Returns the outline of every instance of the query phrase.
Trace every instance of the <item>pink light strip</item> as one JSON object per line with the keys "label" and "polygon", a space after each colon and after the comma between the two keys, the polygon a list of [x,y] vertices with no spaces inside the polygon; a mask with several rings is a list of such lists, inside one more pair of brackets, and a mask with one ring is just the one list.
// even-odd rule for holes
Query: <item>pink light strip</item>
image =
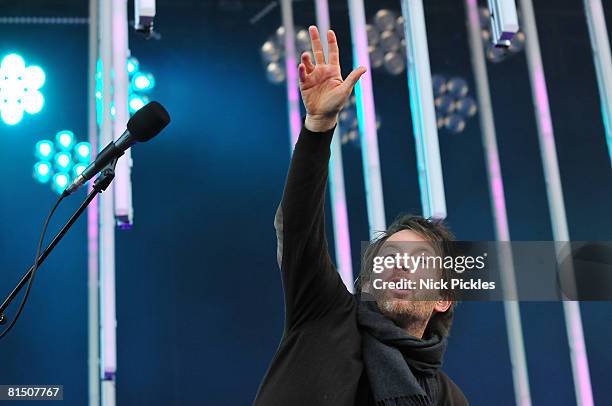
{"label": "pink light strip", "polygon": [[[89,405],[96,406],[100,405],[100,381],[99,358],[99,328],[98,265],[98,235],[99,231],[98,218],[98,198],[94,198],[89,206],[87,213],[88,261],[88,277],[87,281],[88,299],[88,397]],[[92,161],[96,157],[98,149],[98,132],[95,90],[97,81],[96,76],[98,53],[98,5],[96,0],[89,0],[89,16],[90,20],[88,49],[89,53],[88,65],[88,130]],[[92,191],[92,182],[88,182],[88,193]]]}
{"label": "pink light strip", "polygon": [[[128,46],[128,31],[127,0],[112,0],[113,4],[112,29],[113,69],[114,76],[113,81],[113,94],[115,110],[115,115],[113,125],[113,136],[116,141],[125,130],[129,117],[128,103],[129,79],[127,70]],[[118,162],[115,170],[116,176],[114,183],[114,211],[117,222],[121,229],[130,229],[133,225],[132,186],[131,177],[132,157],[130,148]]]}
{"label": "pink light strip", "polygon": [[[101,318],[100,335],[101,359],[100,361],[101,375],[102,380],[114,380],[117,362],[116,353],[116,325],[115,292],[115,248],[114,191],[114,186],[112,185],[99,198],[100,217],[99,222],[100,231],[99,236],[100,307]],[[99,144],[106,145],[113,141],[113,125],[110,109],[111,105],[112,61],[112,1],[100,1],[99,45],[103,76],[103,113]],[[106,394],[103,391],[103,403],[107,402],[105,398]]]}
{"label": "pink light strip", "polygon": [[290,143],[291,141],[290,151],[292,152],[300,132],[302,124],[300,109],[300,97],[297,66],[297,61],[295,41],[295,31],[293,17],[292,0],[281,0],[282,21],[285,32],[285,66],[286,74],[288,113],[290,129]]}
{"label": "pink light strip", "polygon": [[[345,285],[350,292],[354,291],[353,275],[350,240],[350,236],[345,189],[342,154],[342,146],[339,128],[337,127],[332,140],[332,152],[329,166],[330,170],[329,184],[334,231],[335,253],[338,271]],[[316,0],[317,25],[322,36],[326,34],[330,27],[329,9],[327,0]],[[322,41],[324,46],[325,56],[328,52],[328,45],[327,41]]]}
{"label": "pink light strip", "polygon": [[[490,196],[494,220],[496,237],[497,241],[509,241],[510,237],[506,207],[504,189],[499,157],[496,133],[485,55],[483,50],[480,26],[480,16],[477,0],[466,0],[466,11],[470,50],[478,100],[482,140],[485,152]],[[507,335],[513,379],[516,406],[531,406],[531,401],[528,372],[523,336],[519,302],[515,300],[504,300],[504,307]],[[511,250],[504,247],[499,253],[499,264],[502,271],[502,287],[507,297],[516,298],[516,282],[514,266]]]}
{"label": "pink light strip", "polygon": [[348,0],[350,23],[353,45],[353,68],[363,66],[367,69],[355,87],[357,114],[361,144],[362,160],[369,225],[370,239],[375,238],[378,232],[386,230],[386,222],[378,144],[375,107],[373,91],[373,87],[366,30],[366,18],[363,0]]}
{"label": "pink light strip", "polygon": [[[544,70],[542,60],[533,5],[531,0],[521,0],[522,22],[526,38],[525,49],[530,78],[544,174],[554,240],[563,242],[570,241],[564,204],[561,181],[558,164],[555,141]],[[590,406],[594,404],[582,324],[581,320],[579,302],[564,301],[563,304],[576,397],[577,403],[582,406]]]}

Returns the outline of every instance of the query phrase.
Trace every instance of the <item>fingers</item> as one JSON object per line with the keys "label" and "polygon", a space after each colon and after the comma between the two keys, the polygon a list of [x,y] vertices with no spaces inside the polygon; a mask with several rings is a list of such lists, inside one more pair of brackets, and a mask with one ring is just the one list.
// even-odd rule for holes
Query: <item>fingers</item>
{"label": "fingers", "polygon": [[315,69],[315,65],[313,64],[311,60],[310,53],[306,52],[304,52],[301,57],[302,65],[303,63],[306,69],[306,73],[309,74]]}
{"label": "fingers", "polygon": [[328,58],[329,64],[334,65],[339,65],[339,50],[336,36],[334,31],[330,30],[327,34],[328,46]]}
{"label": "fingers", "polygon": [[350,93],[354,87],[357,82],[366,71],[366,67],[361,66],[354,70],[348,75],[343,84],[349,92]]}
{"label": "fingers", "polygon": [[302,63],[298,65],[299,81],[303,83],[306,79],[307,74],[306,72],[306,68],[304,64]]}
{"label": "fingers", "polygon": [[311,40],[312,46],[313,51],[315,58],[317,64],[325,64],[325,58],[323,48],[317,27],[313,25],[309,27],[309,32]]}

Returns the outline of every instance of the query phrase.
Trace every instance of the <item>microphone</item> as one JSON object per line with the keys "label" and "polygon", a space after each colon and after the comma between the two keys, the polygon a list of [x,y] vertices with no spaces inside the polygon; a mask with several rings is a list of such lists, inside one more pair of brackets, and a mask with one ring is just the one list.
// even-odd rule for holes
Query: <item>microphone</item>
{"label": "microphone", "polygon": [[65,189],[64,193],[66,196],[71,194],[101,171],[114,159],[118,158],[123,155],[125,151],[137,142],[146,142],[161,132],[170,122],[170,116],[164,107],[159,102],[150,102],[135,113],[130,119],[127,124],[127,129],[116,142],[112,142],[103,149],[92,163]]}

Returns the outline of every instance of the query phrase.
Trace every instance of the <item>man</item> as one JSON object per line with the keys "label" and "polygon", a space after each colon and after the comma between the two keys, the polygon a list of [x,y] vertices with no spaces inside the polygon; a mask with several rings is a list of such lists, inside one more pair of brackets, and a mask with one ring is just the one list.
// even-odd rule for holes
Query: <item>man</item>
{"label": "man", "polygon": [[361,292],[354,296],[345,288],[329,256],[324,227],[324,198],[327,179],[331,140],[338,113],[366,68],[358,67],[343,81],[340,70],[338,44],[333,30],[328,32],[329,55],[326,63],[320,37],[316,26],[309,27],[316,66],[305,52],[299,66],[300,87],[307,114],[291,163],[282,200],[275,219],[278,242],[278,260],[282,276],[285,298],[285,330],[280,345],[256,397],[255,405],[269,406],[324,405],[468,405],[460,390],[440,369],[452,318],[454,301],[447,295],[423,293],[427,296],[409,295],[403,289],[375,289],[373,280],[393,281],[396,276],[397,268],[379,276],[372,273],[372,260],[397,243],[415,243],[435,251],[453,236],[442,224],[417,217],[403,217],[397,220],[382,237],[373,243],[365,252],[363,268],[358,285]]}

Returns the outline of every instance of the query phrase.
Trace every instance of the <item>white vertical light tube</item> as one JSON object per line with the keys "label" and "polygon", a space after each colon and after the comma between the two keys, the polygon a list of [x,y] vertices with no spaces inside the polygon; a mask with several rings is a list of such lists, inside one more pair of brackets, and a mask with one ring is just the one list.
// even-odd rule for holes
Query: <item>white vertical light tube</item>
{"label": "white vertical light tube", "polygon": [[[545,77],[541,55],[533,5],[531,0],[520,0],[523,27],[526,38],[525,48],[530,79],[545,181],[554,240],[564,242],[570,241],[558,164],[554,134]],[[593,406],[593,398],[579,303],[574,301],[563,301],[563,307],[564,311],[577,404],[581,406]]]}
{"label": "white vertical light tube", "polygon": [[[349,224],[348,217],[344,178],[342,154],[342,145],[339,127],[337,126],[333,136],[331,150],[331,157],[329,167],[329,187],[334,230],[334,238],[337,269],[345,285],[350,292],[354,291],[353,275],[351,254]],[[322,37],[326,39],[326,34],[330,27],[330,20],[328,2],[327,0],[316,0],[316,4],[317,24]],[[325,40],[322,41],[326,58],[328,54],[328,42]]]}
{"label": "white vertical light tube", "polygon": [[[112,185],[99,197],[100,209],[99,260],[100,290],[100,315],[101,319],[100,330],[100,363],[102,406],[113,406],[115,402],[114,380],[116,369],[116,327],[115,304],[115,241],[114,192],[114,186]],[[100,1],[99,42],[103,84],[102,91],[102,101],[103,105],[99,145],[104,146],[113,141],[113,126],[111,111],[112,58],[113,54],[112,43],[112,1]]]}
{"label": "white vertical light tube", "polygon": [[[98,214],[98,200],[96,197],[90,204],[87,211],[88,253],[88,280],[87,285],[88,297],[88,406],[100,406],[100,378],[99,355],[99,329],[98,262],[98,235],[99,231]],[[98,0],[89,0],[89,42],[88,49],[89,53],[88,70],[88,130],[92,161],[94,159],[98,150],[98,130],[96,112],[96,99],[95,95],[98,52]],[[90,182],[88,188],[88,194],[92,190]]]}
{"label": "white vertical light tube", "polygon": [[404,23],[407,52],[407,69],[413,127],[417,157],[417,163],[421,197],[423,216],[444,219],[447,214],[440,153],[429,57],[425,18],[422,0],[401,0]]}
{"label": "white vertical light tube", "polygon": [[[466,0],[465,4],[472,64],[478,100],[480,124],[489,184],[489,190],[495,228],[496,240],[501,241],[510,241],[510,237],[503,184],[489,84],[485,56],[482,44],[479,10],[477,0]],[[523,337],[519,303],[516,288],[515,272],[511,250],[504,244],[500,250],[500,268],[502,272],[502,288],[510,300],[504,300],[505,317],[514,387],[516,406],[531,406],[531,400],[527,365]]]}
{"label": "white vertical light tube", "polygon": [[[127,59],[129,55],[128,38],[128,9],[127,0],[112,0],[112,37],[113,59],[113,94],[115,111],[113,136],[115,141],[124,133],[129,117],[128,103],[129,81],[127,69]],[[133,224],[133,216],[131,170],[132,162],[130,149],[128,149],[118,162],[115,170],[114,191],[115,217],[119,228],[131,228]]]}
{"label": "white vertical light tube", "polygon": [[300,99],[297,66],[297,61],[295,39],[295,31],[293,17],[292,0],[281,0],[282,23],[285,31],[285,65],[287,93],[287,110],[289,119],[290,135],[290,151],[292,152],[300,132],[302,123],[300,111]]}
{"label": "white vertical light tube", "polygon": [[376,116],[366,28],[366,18],[363,0],[348,0],[351,32],[353,44],[353,68],[362,66],[367,69],[355,86],[356,102],[359,129],[361,144],[362,159],[369,226],[370,239],[374,239],[379,231],[386,231],[386,223],[377,134]]}
{"label": "white vertical light tube", "polygon": [[595,68],[597,77],[601,103],[601,108],[607,145],[612,165],[612,60],[608,33],[606,25],[605,16],[601,0],[584,0],[584,4],[589,32]]}

